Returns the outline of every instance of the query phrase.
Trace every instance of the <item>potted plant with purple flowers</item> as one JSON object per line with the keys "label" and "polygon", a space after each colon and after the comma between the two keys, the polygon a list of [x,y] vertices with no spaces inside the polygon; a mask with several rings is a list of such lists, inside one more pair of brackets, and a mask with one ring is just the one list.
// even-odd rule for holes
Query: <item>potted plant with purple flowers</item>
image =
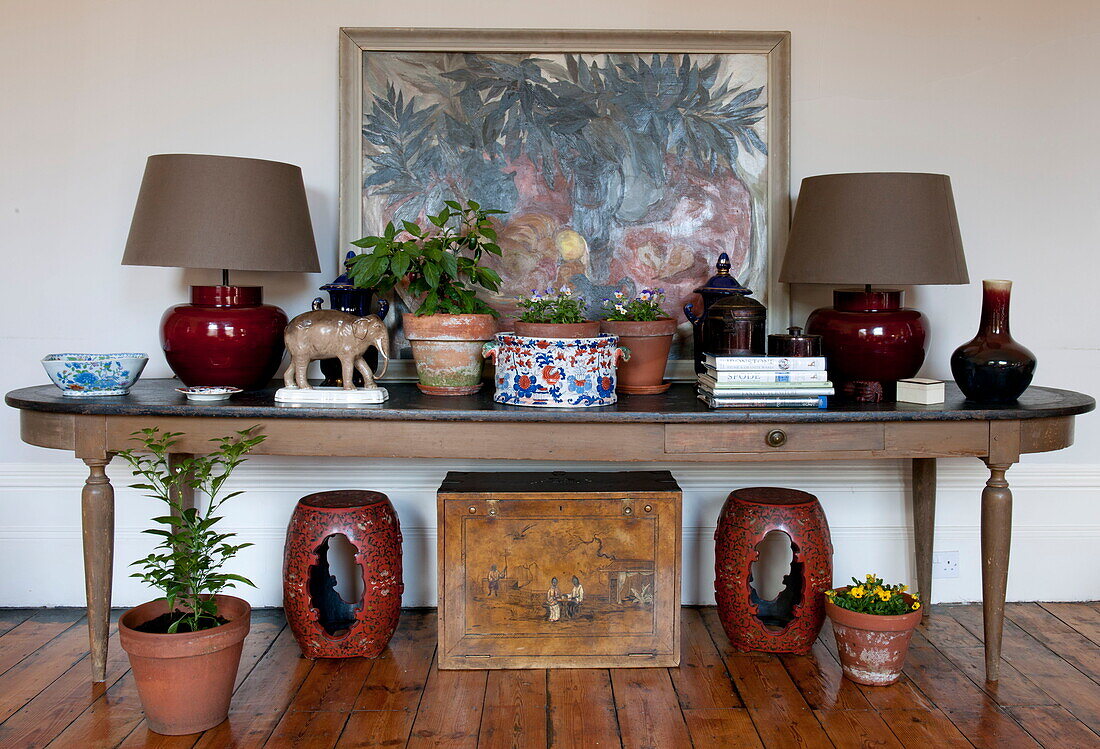
{"label": "potted plant with purple flowers", "polygon": [[572,288],[565,286],[559,289],[547,289],[545,294],[533,290],[530,297],[518,300],[521,316],[514,333],[501,333],[482,350],[495,365],[496,401],[513,405],[549,407],[586,407],[610,405],[616,401],[616,366],[630,356],[628,349],[619,346],[617,336],[599,334],[599,321],[586,320],[586,300],[574,295]]}
{"label": "potted plant with purple flowers", "polygon": [[663,290],[643,288],[635,297],[629,298],[622,292],[615,292],[612,298],[602,301],[606,316],[600,323],[601,332],[618,336],[620,343],[630,349],[631,357],[619,367],[617,388],[620,392],[635,394],[653,394],[665,392],[670,384],[663,381],[666,364],[676,328],[676,321],[661,309],[665,298]]}
{"label": "potted plant with purple flowers", "polygon": [[600,321],[591,321],[586,316],[587,302],[579,296],[575,296],[570,286],[563,286],[559,289],[547,288],[544,293],[533,289],[530,297],[522,298],[517,301],[521,314],[515,325],[515,333],[520,336],[538,338],[590,338],[599,335]]}

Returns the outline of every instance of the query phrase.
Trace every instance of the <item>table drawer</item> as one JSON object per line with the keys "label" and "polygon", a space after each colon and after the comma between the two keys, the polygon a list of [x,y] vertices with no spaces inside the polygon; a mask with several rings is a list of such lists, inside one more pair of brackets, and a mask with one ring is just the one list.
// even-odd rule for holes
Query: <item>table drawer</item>
{"label": "table drawer", "polygon": [[821,452],[882,450],[884,446],[884,430],[882,424],[863,423],[789,424],[668,424],[665,429],[665,451],[669,454],[714,453]]}

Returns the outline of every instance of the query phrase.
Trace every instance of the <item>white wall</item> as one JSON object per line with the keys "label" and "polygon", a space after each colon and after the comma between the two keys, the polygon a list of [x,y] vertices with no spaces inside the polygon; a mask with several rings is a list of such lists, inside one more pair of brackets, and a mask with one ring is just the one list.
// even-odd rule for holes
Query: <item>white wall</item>
{"label": "white wall", "polygon": [[[0,297],[1,390],[45,381],[37,360],[46,352],[71,350],[147,350],[154,353],[146,376],[169,373],[158,352],[157,321],[164,308],[185,298],[187,284],[212,280],[210,272],[118,266],[144,162],[150,153],[184,151],[271,158],[302,165],[325,270],[320,275],[239,274],[239,280],[265,284],[269,300],[291,311],[301,310],[336,270],[337,108],[337,28],[390,25],[788,29],[793,33],[792,190],[803,176],[834,171],[889,170],[938,171],[952,175],[973,284],[968,287],[924,287],[909,295],[935,325],[925,375],[947,377],[946,356],[976,328],[980,278],[1015,279],[1013,333],[1040,356],[1037,384],[1090,391],[1100,362],[1094,307],[1100,216],[1097,186],[1100,52],[1100,7],[1089,0],[889,3],[850,0],[773,2],[633,0],[628,3],[571,0],[543,3],[407,0],[403,3],[192,0],[188,2],[0,0],[0,231],[4,292]],[[705,467],[671,466],[685,488],[685,601],[710,600],[711,531],[721,500],[730,488],[765,482],[807,489],[820,495],[833,528],[838,579],[871,570],[896,578],[913,576],[904,466],[883,464]],[[406,529],[407,604],[433,601],[433,489],[447,466],[433,462],[256,460],[242,468],[237,484],[249,491],[231,511],[231,521],[258,546],[243,555],[242,569],[262,585],[248,596],[257,605],[278,604],[282,532],[295,498],[309,491],[346,486],[372,487],[391,493]],[[1081,417],[1074,449],[1028,459],[1008,474],[1018,492],[1009,596],[1016,599],[1100,598],[1095,548],[1100,538],[1100,419]],[[82,468],[69,456],[20,444],[16,412],[4,408],[0,418],[0,606],[81,603],[78,497]],[[961,552],[961,577],[936,583],[940,600],[972,600],[979,596],[978,494],[984,478],[978,461],[943,461],[936,548]],[[152,509],[132,492],[119,491],[116,605],[147,598],[125,569],[146,543],[139,533]],[[827,291],[798,290],[796,318],[828,298]],[[126,471],[114,467],[116,485],[125,485]]]}

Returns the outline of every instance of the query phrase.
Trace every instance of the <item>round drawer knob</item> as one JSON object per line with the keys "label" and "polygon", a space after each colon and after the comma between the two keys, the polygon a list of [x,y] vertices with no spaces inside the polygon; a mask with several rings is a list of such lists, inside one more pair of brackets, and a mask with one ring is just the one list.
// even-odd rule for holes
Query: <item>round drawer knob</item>
{"label": "round drawer knob", "polygon": [[772,447],[779,447],[785,444],[787,440],[787,436],[784,431],[777,429],[768,432],[765,439],[767,444]]}
{"label": "round drawer knob", "polygon": [[474,506],[469,506],[468,510],[470,514],[476,514],[477,510],[478,509]]}

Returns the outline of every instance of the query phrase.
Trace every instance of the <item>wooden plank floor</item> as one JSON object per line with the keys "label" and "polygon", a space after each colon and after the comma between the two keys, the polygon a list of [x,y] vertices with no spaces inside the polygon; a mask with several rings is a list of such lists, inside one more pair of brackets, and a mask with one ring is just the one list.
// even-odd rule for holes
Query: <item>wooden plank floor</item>
{"label": "wooden plank floor", "polygon": [[200,736],[162,737],[148,732],[125,656],[113,634],[106,683],[90,684],[84,618],[77,610],[0,610],[0,747],[160,747],[166,749],[201,747],[607,747],[673,749],[680,747],[1100,747],[1100,603],[1020,604],[1009,604],[1000,683],[984,683],[980,608],[974,605],[936,606],[913,641],[904,678],[891,688],[862,687],[843,679],[828,623],[810,655],[739,654],[730,647],[713,608],[683,608],[683,662],[678,669],[657,669],[447,672],[435,668],[435,611],[406,610],[396,636],[382,659],[304,660],[279,611],[256,611],[242,660],[230,720]]}

